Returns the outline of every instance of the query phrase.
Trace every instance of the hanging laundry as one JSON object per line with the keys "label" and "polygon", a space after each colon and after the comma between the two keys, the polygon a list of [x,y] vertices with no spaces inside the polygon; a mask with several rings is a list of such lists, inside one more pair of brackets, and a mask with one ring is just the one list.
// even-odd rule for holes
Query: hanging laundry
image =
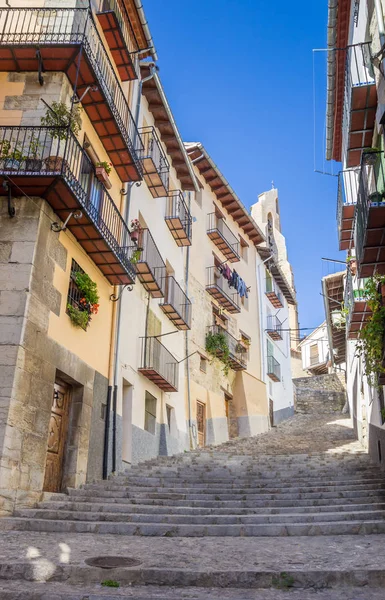
{"label": "hanging laundry", "polygon": [[229,282],[229,286],[235,288],[237,291],[238,287],[238,281],[239,277],[236,271],[234,270],[233,270],[231,278]]}
{"label": "hanging laundry", "polygon": [[226,264],[224,268],[224,277],[229,281],[230,281],[232,274],[231,270],[227,264]]}

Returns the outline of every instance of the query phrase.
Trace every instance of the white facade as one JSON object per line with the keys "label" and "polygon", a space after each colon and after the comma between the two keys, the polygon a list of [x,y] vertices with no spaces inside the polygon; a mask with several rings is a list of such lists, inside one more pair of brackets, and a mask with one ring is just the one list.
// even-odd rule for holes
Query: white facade
{"label": "white facade", "polygon": [[317,370],[317,372],[322,372],[327,373],[327,364],[330,358],[328,337],[326,321],[310,334],[299,344],[302,357],[302,366],[304,370]]}

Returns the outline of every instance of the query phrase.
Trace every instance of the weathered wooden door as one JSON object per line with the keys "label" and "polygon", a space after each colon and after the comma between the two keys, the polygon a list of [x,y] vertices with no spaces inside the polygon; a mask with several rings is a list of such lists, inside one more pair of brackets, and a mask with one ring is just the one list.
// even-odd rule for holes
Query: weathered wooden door
{"label": "weathered wooden door", "polygon": [[274,407],[273,400],[271,399],[269,399],[269,412],[270,426],[273,427],[274,425]]}
{"label": "weathered wooden door", "polygon": [[203,447],[205,444],[205,419],[206,421],[205,412],[205,405],[197,400],[197,405],[196,409],[197,413],[197,424],[198,442],[198,446]]}
{"label": "weathered wooden door", "polygon": [[44,491],[57,492],[61,491],[63,461],[68,422],[70,394],[69,387],[61,383],[55,383],[49,426],[47,445],[45,473],[44,483],[43,487]]}

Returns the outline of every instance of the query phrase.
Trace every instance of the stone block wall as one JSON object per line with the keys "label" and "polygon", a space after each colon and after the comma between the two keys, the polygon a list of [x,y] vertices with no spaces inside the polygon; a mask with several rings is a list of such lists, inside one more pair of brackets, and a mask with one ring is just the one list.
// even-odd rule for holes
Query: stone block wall
{"label": "stone block wall", "polygon": [[340,378],[335,374],[322,375],[311,377],[306,377],[293,379],[295,395],[295,411],[298,413],[308,414],[313,413],[317,414],[341,412],[346,402],[346,392],[345,387]]}

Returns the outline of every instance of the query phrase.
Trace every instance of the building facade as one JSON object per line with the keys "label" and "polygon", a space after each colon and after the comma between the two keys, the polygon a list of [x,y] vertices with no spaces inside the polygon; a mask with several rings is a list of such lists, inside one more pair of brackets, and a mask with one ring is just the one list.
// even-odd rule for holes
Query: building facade
{"label": "building facade", "polygon": [[301,341],[299,345],[302,357],[302,367],[304,371],[308,371],[310,374],[315,375],[327,374],[330,362],[330,355],[328,337],[326,322],[324,322]]}

